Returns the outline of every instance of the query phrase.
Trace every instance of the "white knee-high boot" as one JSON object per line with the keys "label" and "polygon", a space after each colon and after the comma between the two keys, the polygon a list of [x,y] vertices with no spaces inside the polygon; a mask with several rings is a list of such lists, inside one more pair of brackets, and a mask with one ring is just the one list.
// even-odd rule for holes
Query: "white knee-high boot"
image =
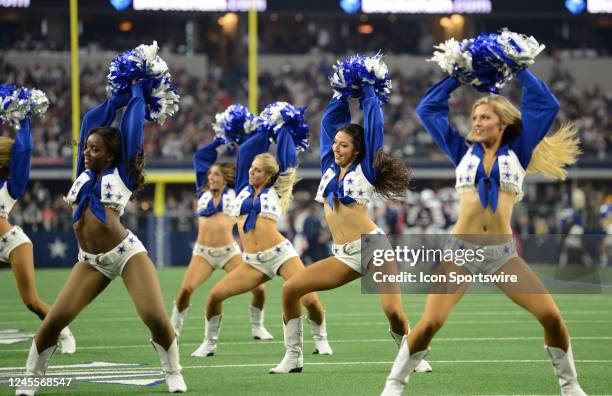
{"label": "white knee-high boot", "polygon": [[417,352],[411,355],[407,343],[407,337],[404,336],[401,343],[397,356],[394,362],[390,373],[386,381],[385,386],[380,396],[400,396],[409,380],[409,376],[419,363],[429,352],[429,348],[426,350]]}
{"label": "white knee-high boot", "polygon": [[174,301],[170,320],[173,327],[176,335],[180,336],[184,322],[191,308],[191,305],[181,311],[178,311],[176,304]]}
{"label": "white knee-high boot", "polygon": [[328,342],[327,338],[326,323],[326,318],[324,317],[322,322],[319,326],[313,321],[307,318],[310,328],[311,332],[315,346],[315,350],[312,354],[329,355],[334,354]]}
{"label": "white knee-high boot", "polygon": [[[29,377],[42,376],[46,373],[50,359],[54,352],[57,346],[56,345],[49,347],[40,353],[39,353],[34,339],[33,338],[26,363],[26,376]],[[16,388],[16,396],[34,396],[36,392],[36,387],[30,387],[28,388]]]}
{"label": "white knee-high boot", "polygon": [[164,372],[167,385],[170,393],[183,393],[187,391],[187,387],[182,376],[181,371],[182,368],[179,362],[179,350],[176,336],[167,350],[152,340],[151,343],[159,356],[162,368]]}
{"label": "white knee-high boot", "polygon": [[62,354],[74,354],[76,351],[76,341],[74,336],[68,327],[66,327],[61,331],[59,340],[60,344],[60,349]]}
{"label": "white knee-high boot", "polygon": [[267,331],[264,325],[264,310],[258,308],[250,305],[250,316],[251,332],[254,339],[261,340],[271,340],[275,338]]}
{"label": "white knee-high boot", "polygon": [[275,367],[270,369],[268,373],[273,374],[298,373],[302,371],[303,365],[303,324],[302,317],[289,320],[287,324],[283,324],[284,336],[284,342],[286,350],[285,354],[281,362]]}
{"label": "white knee-high boot", "polygon": [[220,331],[223,315],[216,315],[209,320],[205,318],[205,335],[204,339],[202,343],[190,356],[197,357],[206,357],[213,356],[217,350],[218,342],[218,338]]}
{"label": "white knee-high boot", "polygon": [[577,373],[575,367],[571,345],[570,343],[566,352],[560,348],[545,346],[545,348],[550,358],[554,371],[558,378],[559,383],[562,396],[587,396],[580,386],[577,380]]}
{"label": "white knee-high boot", "polygon": [[[432,372],[433,370],[431,366],[427,361],[423,359],[419,364],[415,367],[414,372]],[[390,333],[398,348],[400,347],[402,340],[404,336],[400,334],[396,333],[391,330],[389,330]],[[410,329],[409,327],[408,334],[410,333]]]}

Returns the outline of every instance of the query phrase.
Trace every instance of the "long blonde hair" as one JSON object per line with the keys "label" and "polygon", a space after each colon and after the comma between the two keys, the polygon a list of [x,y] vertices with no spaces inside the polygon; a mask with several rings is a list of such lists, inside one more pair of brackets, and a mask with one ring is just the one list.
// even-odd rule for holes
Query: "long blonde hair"
{"label": "long blonde hair", "polygon": [[11,156],[12,149],[14,140],[8,137],[0,136],[0,176],[4,177],[4,178],[8,177],[9,173],[9,168]]}
{"label": "long blonde hair", "polygon": [[[565,123],[559,129],[549,136],[545,137],[535,148],[526,172],[532,173],[537,172],[548,178],[556,180],[565,180],[567,173],[564,166],[574,164],[582,152],[579,146],[580,140],[577,135],[578,129],[574,123]],[[479,105],[486,104],[490,105],[503,123],[507,125],[502,139],[506,141],[514,139],[521,133],[531,133],[522,130],[521,113],[512,103],[503,96],[495,95],[490,95],[479,98],[472,106],[472,114]],[[474,131],[472,127],[467,137],[468,141],[474,139]]]}
{"label": "long blonde hair", "polygon": [[266,186],[273,186],[279,197],[279,203],[282,211],[284,214],[287,210],[291,201],[293,187],[297,182],[296,168],[289,168],[279,174],[280,167],[275,157],[269,153],[263,153],[256,156],[255,159],[260,159],[263,164],[263,168],[266,175],[271,176]]}

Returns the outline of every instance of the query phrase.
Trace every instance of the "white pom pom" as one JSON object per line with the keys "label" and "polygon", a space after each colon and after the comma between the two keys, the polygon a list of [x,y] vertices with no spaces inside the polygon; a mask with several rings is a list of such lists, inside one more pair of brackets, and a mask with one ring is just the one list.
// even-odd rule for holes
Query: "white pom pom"
{"label": "white pom pom", "polygon": [[379,79],[384,79],[388,72],[388,68],[386,64],[382,61],[382,57],[378,56],[373,57],[369,57],[364,60],[364,64],[368,72],[372,72]]}
{"label": "white pom pom", "polygon": [[435,51],[432,58],[426,60],[429,62],[436,62],[440,67],[442,69],[448,73],[449,75],[453,73],[454,67],[456,66],[462,69],[472,70],[471,54],[462,51],[461,43],[452,38],[442,43],[433,47],[439,51]]}
{"label": "white pom pom", "polygon": [[521,66],[528,66],[533,64],[535,57],[545,49],[545,45],[541,44],[532,36],[528,36],[503,29],[497,40],[503,46],[505,54]]}

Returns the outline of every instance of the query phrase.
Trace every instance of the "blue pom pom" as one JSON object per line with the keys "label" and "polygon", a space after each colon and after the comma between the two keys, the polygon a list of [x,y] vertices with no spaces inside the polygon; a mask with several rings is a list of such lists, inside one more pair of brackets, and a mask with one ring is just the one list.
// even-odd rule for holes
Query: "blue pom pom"
{"label": "blue pom pom", "polygon": [[350,97],[361,99],[364,97],[363,90],[364,84],[372,85],[380,102],[387,103],[391,90],[391,81],[388,72],[387,66],[383,60],[382,54],[380,53],[372,57],[368,57],[357,54],[340,60],[334,66],[335,72],[330,78],[331,85],[334,90],[334,98],[345,100]]}
{"label": "blue pom pom", "polygon": [[534,38],[503,29],[500,34],[492,33],[482,33],[475,38],[458,42],[452,38],[434,47],[438,50],[429,61],[437,62],[440,67],[463,83],[470,85],[479,91],[484,92],[497,93],[515,75],[529,65],[533,64],[535,58],[545,47],[537,42]]}
{"label": "blue pom pom", "polygon": [[160,124],[164,123],[168,116],[172,116],[178,110],[179,96],[175,87],[171,82],[167,64],[157,55],[159,48],[154,40],[153,45],[141,45],[134,49],[125,52],[117,56],[112,60],[107,78],[107,93],[114,95],[124,95],[130,92],[131,85],[134,80],[141,81],[146,107],[146,118],[150,121],[156,121]]}
{"label": "blue pom pom", "polygon": [[258,127],[258,121],[255,116],[252,115],[248,109],[240,104],[233,104],[226,109],[223,113],[218,113],[215,117],[215,121],[213,124],[213,129],[218,137],[221,137],[227,143],[235,143],[239,145],[248,139]]}
{"label": "blue pom pom", "polygon": [[260,116],[262,122],[264,127],[272,129],[274,132],[273,138],[276,139],[276,135],[282,125],[287,127],[297,150],[302,152],[308,148],[310,139],[309,128],[305,120],[306,107],[299,107],[297,108],[286,102],[273,102],[265,107]]}
{"label": "blue pom pom", "polygon": [[470,71],[457,67],[455,73],[463,80],[469,83],[477,90],[481,92],[485,92],[498,93],[498,89],[505,85],[512,77],[512,66],[515,66],[514,62],[507,57],[497,40],[498,36],[495,33],[487,34],[480,34],[476,39],[469,40],[462,45],[462,50],[467,52],[471,55],[472,63],[472,70]]}
{"label": "blue pom pom", "polygon": [[22,87],[19,88],[10,84],[0,84],[0,122],[3,124],[8,124],[19,130],[21,121],[26,118],[35,116],[42,117],[48,108],[49,102],[46,96],[42,91],[35,89],[30,89]]}

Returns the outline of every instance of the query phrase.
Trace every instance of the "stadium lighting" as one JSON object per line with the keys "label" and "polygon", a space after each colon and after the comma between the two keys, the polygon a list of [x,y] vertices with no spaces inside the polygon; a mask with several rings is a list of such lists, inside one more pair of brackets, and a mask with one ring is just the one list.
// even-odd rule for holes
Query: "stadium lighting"
{"label": "stadium lighting", "polygon": [[218,22],[222,27],[225,33],[232,36],[235,35],[239,18],[237,14],[232,12],[228,12],[223,16],[218,18]]}
{"label": "stadium lighting", "polygon": [[[181,1],[171,0],[133,0],[133,6],[134,10],[169,11],[198,11],[202,12],[211,11],[232,11],[236,12],[243,11],[248,11],[252,5],[251,0],[185,0]],[[254,4],[257,11],[265,11],[267,7],[267,0],[254,0]]]}
{"label": "stadium lighting", "polygon": [[418,14],[455,13],[474,13],[487,14],[492,12],[492,0],[429,0],[425,1],[421,0],[362,0],[361,5],[362,12],[367,13],[399,13]]}
{"label": "stadium lighting", "polygon": [[587,3],[587,9],[589,13],[612,13],[612,0],[588,0]]}
{"label": "stadium lighting", "polygon": [[372,25],[370,24],[360,24],[357,29],[360,34],[369,34],[373,33],[374,29]]}
{"label": "stadium lighting", "polygon": [[0,0],[0,6],[3,7],[21,7],[25,8],[30,6],[30,0]]}
{"label": "stadium lighting", "polygon": [[463,16],[459,14],[453,14],[450,18],[450,22],[455,26],[460,26],[464,25],[464,22],[465,20]]}
{"label": "stadium lighting", "polygon": [[119,11],[123,11],[129,7],[131,5],[132,1],[133,0],[111,0],[110,2],[113,7]]}
{"label": "stadium lighting", "polygon": [[582,12],[586,7],[586,2],[583,0],[566,0],[565,3],[566,8],[573,14],[578,14]]}
{"label": "stadium lighting", "polygon": [[342,10],[349,14],[353,14],[358,12],[359,11],[361,7],[360,0],[341,0],[340,2],[340,6]]}
{"label": "stadium lighting", "polygon": [[440,26],[444,28],[448,28],[451,26],[451,22],[450,18],[446,17],[442,17],[439,22]]}
{"label": "stadium lighting", "polygon": [[131,31],[133,26],[131,21],[121,21],[123,22],[119,23],[118,29],[123,32],[127,32]]}

